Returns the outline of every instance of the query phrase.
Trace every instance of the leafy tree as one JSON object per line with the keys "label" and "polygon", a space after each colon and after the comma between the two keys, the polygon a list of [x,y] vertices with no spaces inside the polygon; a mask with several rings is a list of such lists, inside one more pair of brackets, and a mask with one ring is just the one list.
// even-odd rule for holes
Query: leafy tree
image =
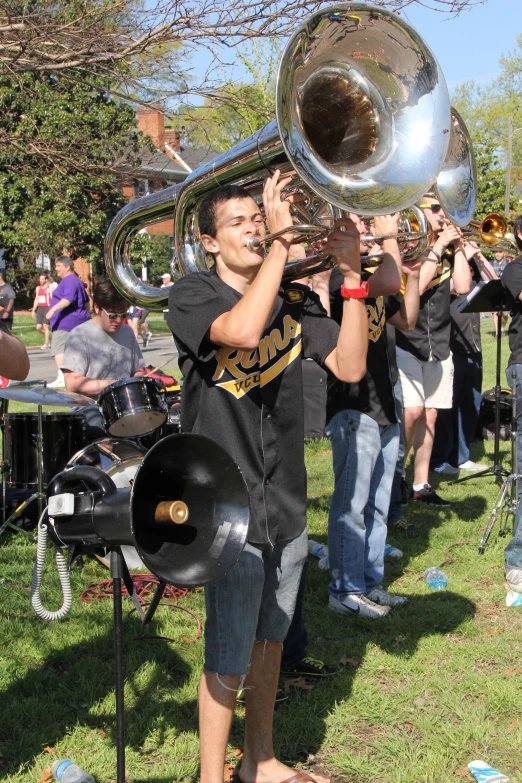
{"label": "leafy tree", "polygon": [[136,274],[141,278],[141,272],[144,261],[146,261],[148,282],[152,285],[157,287],[161,285],[161,276],[166,273],[170,273],[170,261],[172,256],[171,241],[171,237],[167,235],[140,233],[134,237],[130,250],[131,263]]}
{"label": "leafy tree", "polygon": [[[110,97],[106,80],[89,75],[96,87],[60,79],[50,73],[26,73],[16,82],[0,77],[0,128],[3,135],[8,135],[12,140],[9,145],[0,145],[0,245],[5,248],[8,262],[31,262],[41,250],[52,257],[65,250],[75,257],[82,256],[91,262],[102,256],[105,234],[111,219],[125,202],[117,187],[119,181],[115,163],[118,158],[134,163],[138,154],[138,136],[135,130],[135,116],[132,107]],[[39,144],[35,153],[33,141]]]}
{"label": "leafy tree", "polygon": [[[467,124],[476,150],[484,165],[483,175],[479,177],[479,202],[484,203],[496,203],[498,210],[504,212],[505,172],[507,149],[508,118],[512,116],[514,129],[522,128],[522,104],[519,97],[522,92],[522,34],[518,36],[516,49],[500,58],[500,75],[488,85],[482,87],[473,81],[465,82],[457,88],[451,102],[459,110]],[[513,134],[512,181],[522,178],[522,132]],[[517,209],[516,200],[512,200],[512,208]]]}

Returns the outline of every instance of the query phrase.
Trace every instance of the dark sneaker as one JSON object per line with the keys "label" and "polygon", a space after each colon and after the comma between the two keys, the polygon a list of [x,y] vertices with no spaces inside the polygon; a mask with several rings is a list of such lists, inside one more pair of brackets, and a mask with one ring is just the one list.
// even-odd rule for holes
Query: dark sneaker
{"label": "dark sneaker", "polygon": [[340,671],[340,666],[336,665],[327,665],[322,661],[309,657],[305,657],[294,667],[289,670],[282,670],[281,674],[285,676],[318,677],[323,677],[330,676]]}
{"label": "dark sneaker", "polygon": [[413,500],[423,502],[430,505],[441,507],[450,507],[451,505],[448,501],[439,496],[429,484],[425,484],[421,490],[413,491]]}
{"label": "dark sneaker", "polygon": [[[290,695],[281,689],[278,689],[276,694],[275,705],[276,709],[281,703],[288,701]],[[236,701],[242,706],[244,706],[246,702],[244,689],[240,689],[237,694]]]}
{"label": "dark sneaker", "polygon": [[408,536],[414,536],[416,532],[416,529],[414,524],[408,522],[408,520],[402,518],[392,522],[389,526],[394,532]]}
{"label": "dark sneaker", "polygon": [[406,477],[401,477],[400,487],[401,495],[401,505],[407,505],[408,501],[412,496],[412,491],[405,478]]}

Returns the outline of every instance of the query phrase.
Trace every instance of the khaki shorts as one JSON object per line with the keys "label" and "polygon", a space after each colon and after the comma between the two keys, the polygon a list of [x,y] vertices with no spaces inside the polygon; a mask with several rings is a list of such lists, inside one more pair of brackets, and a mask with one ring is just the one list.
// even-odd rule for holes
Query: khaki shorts
{"label": "khaki shorts", "polygon": [[412,354],[396,347],[397,361],[403,396],[403,408],[419,407],[443,409],[451,409],[453,394],[453,362],[451,354],[447,359],[440,361],[420,361]]}
{"label": "khaki shorts", "polygon": [[65,350],[65,345],[69,332],[62,330],[56,330],[51,333],[51,355],[54,357],[63,354]]}

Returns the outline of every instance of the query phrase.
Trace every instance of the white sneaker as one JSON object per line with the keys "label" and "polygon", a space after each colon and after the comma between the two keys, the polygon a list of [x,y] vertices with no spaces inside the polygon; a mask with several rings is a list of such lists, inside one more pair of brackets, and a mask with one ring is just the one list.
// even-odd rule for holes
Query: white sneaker
{"label": "white sneaker", "polygon": [[364,617],[374,619],[386,616],[390,610],[390,606],[380,606],[370,600],[363,594],[349,594],[341,601],[329,595],[329,608],[339,613],[347,615]]}
{"label": "white sneaker", "polygon": [[522,593],[522,569],[505,567],[505,574],[506,580],[510,589],[518,593]]}
{"label": "white sneaker", "polygon": [[149,341],[152,336],[152,334],[151,332],[147,332],[143,334],[143,347],[147,347]]}
{"label": "white sneaker", "polygon": [[55,389],[60,388],[65,388],[65,383],[63,374],[60,370],[57,377],[53,382],[47,384],[47,388],[51,388]]}
{"label": "white sneaker", "polygon": [[384,560],[399,560],[403,558],[403,552],[399,549],[387,543],[384,550]]}
{"label": "white sneaker", "polygon": [[371,601],[381,606],[388,607],[403,606],[408,600],[405,596],[401,596],[387,592],[380,584],[371,590],[366,596]]}
{"label": "white sneaker", "polygon": [[459,464],[459,469],[467,471],[477,471],[484,470],[489,467],[485,464],[476,463],[470,460],[468,460],[460,465]]}
{"label": "white sneaker", "polygon": [[434,472],[441,474],[446,474],[455,475],[459,474],[459,469],[453,466],[446,462],[441,465],[434,468]]}
{"label": "white sneaker", "polygon": [[47,343],[44,343],[40,348],[40,350],[49,350],[51,349],[51,345]]}

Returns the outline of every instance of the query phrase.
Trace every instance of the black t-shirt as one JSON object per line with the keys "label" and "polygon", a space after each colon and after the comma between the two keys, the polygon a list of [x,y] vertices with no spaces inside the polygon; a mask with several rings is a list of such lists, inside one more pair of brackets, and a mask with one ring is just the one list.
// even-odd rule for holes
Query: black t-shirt
{"label": "black t-shirt", "polygon": [[[462,313],[458,311],[458,305],[469,295],[456,295],[452,294],[450,307],[451,323],[450,349],[454,355],[469,356],[481,352],[480,313]],[[474,289],[481,278],[475,263],[471,260],[470,264],[472,272],[472,282],[470,291]]]}
{"label": "black t-shirt", "polygon": [[443,254],[437,265],[436,274],[420,298],[420,307],[416,325],[414,330],[406,332],[397,330],[396,335],[397,346],[413,355],[421,361],[444,360],[450,355],[450,334],[451,330],[450,311],[450,300],[451,278],[453,268],[454,252],[451,245]]}
{"label": "black t-shirt", "polygon": [[241,294],[223,281],[214,271],[194,273],[181,279],[171,288],[167,321],[174,335],[179,353],[179,366],[184,376],[181,410],[182,431],[206,435],[222,445],[238,464],[246,481],[250,497],[251,517],[248,542],[260,544],[294,540],[304,530],[306,522],[306,474],[304,460],[304,424],[301,358],[311,358],[322,364],[337,344],[339,327],[326,313],[317,296],[305,286],[294,283],[284,283],[280,288],[271,318],[258,347],[251,351],[215,345],[208,338],[209,328],[220,315],[232,309],[241,300]]}
{"label": "black t-shirt", "polygon": [[[327,422],[340,410],[358,410],[368,415],[381,425],[386,425],[397,421],[390,366],[386,328],[386,320],[398,311],[400,304],[397,299],[391,298],[387,301],[382,297],[373,298],[369,297],[366,301],[368,320],[369,338],[366,374],[359,383],[343,383],[330,373],[328,379]],[[335,268],[330,277],[330,302],[332,318],[340,324],[342,319],[343,299],[339,290],[343,280],[339,269]],[[370,275],[363,272],[362,278],[367,280]]]}
{"label": "black t-shirt", "polygon": [[508,365],[517,364],[522,364],[522,303],[518,298],[522,290],[522,255],[520,255],[507,265],[502,275],[501,279],[502,283],[508,294],[508,299],[512,315],[512,318],[509,329],[509,341],[511,352]]}

